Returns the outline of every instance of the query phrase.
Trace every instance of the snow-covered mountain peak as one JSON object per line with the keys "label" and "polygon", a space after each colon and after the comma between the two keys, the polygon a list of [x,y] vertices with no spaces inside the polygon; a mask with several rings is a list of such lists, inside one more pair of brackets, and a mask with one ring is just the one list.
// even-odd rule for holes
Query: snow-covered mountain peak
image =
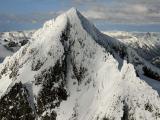
{"label": "snow-covered mountain peak", "polygon": [[84,27],[82,28],[85,29],[88,33],[92,33],[94,36],[95,34],[96,36],[95,31],[98,32],[98,31],[91,22],[87,20],[77,9],[73,7],[73,8],[70,9],[66,12],[60,15],[55,19],[50,20],[46,22],[45,21],[44,28],[46,30],[45,28],[52,29],[53,31],[53,27],[57,27],[57,29],[62,28],[64,29],[64,26],[66,26],[66,24],[70,24],[70,27],[75,26],[77,26],[77,30],[79,26],[80,27]]}
{"label": "snow-covered mountain peak", "polygon": [[71,8],[66,12],[67,14],[72,16],[76,15],[78,15],[76,14],[80,12],[74,7]]}
{"label": "snow-covered mountain peak", "polygon": [[[66,21],[67,19],[72,17],[73,18],[78,17],[77,13],[78,14],[79,13],[76,8],[72,8],[70,9],[66,12],[60,15],[55,19],[53,17],[53,19],[46,22],[45,22],[43,27],[46,28],[50,28],[62,25],[62,26],[66,24],[65,22],[68,22]],[[62,22],[63,20],[63,24]]]}
{"label": "snow-covered mountain peak", "polygon": [[4,62],[0,66],[0,119],[24,119],[26,118],[32,120],[38,119],[47,120],[51,119],[56,120],[114,120],[146,119],[150,120],[152,119],[160,119],[160,102],[158,94],[148,85],[138,77],[137,68],[141,65],[146,67],[146,63],[135,53],[135,51],[116,40],[99,32],[99,30],[76,10],[73,8],[59,16],[54,20],[46,22],[43,28],[41,28],[34,33],[32,40],[11,57],[6,58]]}
{"label": "snow-covered mountain peak", "polygon": [[[33,36],[33,39],[39,39],[35,41],[34,40],[35,44],[32,44],[33,46],[42,50],[44,47],[43,52],[47,51],[46,52],[56,44],[54,43],[58,43],[63,42],[62,44],[65,44],[65,48],[63,49],[66,49],[66,44],[68,44],[68,45],[73,42],[77,42],[81,40],[85,41],[85,37],[87,33],[90,37],[96,38],[98,32],[100,33],[94,26],[93,24],[89,22],[86,18],[83,17],[79,11],[74,8],[71,8],[71,9],[64,13],[60,15],[55,19],[54,19],[47,21],[41,29],[37,30]],[[73,39],[69,39],[68,43],[65,41],[60,41],[61,37],[66,37],[66,36],[71,38],[73,37]],[[81,38],[82,39],[75,39],[74,37],[77,36]],[[78,32],[81,31],[81,33]],[[89,44],[87,43],[86,43],[84,44]],[[45,38],[47,37],[48,39]],[[66,39],[68,38],[64,38]]]}

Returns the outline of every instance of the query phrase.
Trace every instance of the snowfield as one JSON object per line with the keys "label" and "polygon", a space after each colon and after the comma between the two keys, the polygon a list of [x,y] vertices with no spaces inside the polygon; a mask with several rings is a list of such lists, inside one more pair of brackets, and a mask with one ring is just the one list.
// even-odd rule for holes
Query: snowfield
{"label": "snowfield", "polygon": [[0,119],[9,119],[50,120],[50,119],[55,120],[160,120],[160,100],[158,92],[145,82],[145,79],[154,79],[158,81],[160,77],[160,70],[138,54],[134,48],[123,43],[123,42],[103,34],[78,11],[73,8],[56,18],[45,23],[43,27],[36,31],[32,36],[29,42],[18,50],[13,56],[7,57],[1,65],[0,63]]}

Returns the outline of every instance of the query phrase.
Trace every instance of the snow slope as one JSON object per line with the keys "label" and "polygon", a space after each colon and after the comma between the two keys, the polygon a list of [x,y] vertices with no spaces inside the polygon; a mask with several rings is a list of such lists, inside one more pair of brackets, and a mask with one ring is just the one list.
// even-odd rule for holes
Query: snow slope
{"label": "snow slope", "polygon": [[[0,119],[28,119],[32,120],[36,119],[43,120],[50,120],[48,119],[57,120],[134,120],[132,119],[141,120],[160,120],[160,101],[158,93],[154,90],[144,81],[139,78],[136,74],[143,74],[143,67],[147,68],[150,67],[152,71],[157,73],[159,75],[159,69],[153,66],[142,58],[131,48],[122,43],[117,40],[103,34],[98,30],[74,8],[73,8],[61,15],[54,20],[49,21],[45,23],[43,28],[41,28],[34,33],[31,41],[24,46],[12,56],[6,58],[2,64],[0,64],[0,89]],[[137,65],[137,61],[142,63]]]}

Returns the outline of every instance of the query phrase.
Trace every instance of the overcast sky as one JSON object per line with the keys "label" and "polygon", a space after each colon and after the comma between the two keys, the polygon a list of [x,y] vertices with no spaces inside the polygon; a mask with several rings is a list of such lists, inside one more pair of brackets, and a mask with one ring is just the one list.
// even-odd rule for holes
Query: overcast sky
{"label": "overcast sky", "polygon": [[80,12],[94,23],[99,29],[104,30],[114,30],[137,31],[159,31],[160,33],[160,0],[0,0],[0,31],[25,30],[23,29],[36,29],[42,26],[42,25],[45,21],[50,19],[56,16],[72,7],[76,7]]}

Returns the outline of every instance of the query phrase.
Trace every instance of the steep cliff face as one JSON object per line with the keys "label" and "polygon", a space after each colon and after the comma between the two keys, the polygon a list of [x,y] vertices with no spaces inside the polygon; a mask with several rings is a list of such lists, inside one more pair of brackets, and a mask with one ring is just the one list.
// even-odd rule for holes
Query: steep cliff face
{"label": "steep cliff face", "polygon": [[[0,66],[0,119],[13,119],[17,120],[26,119],[35,120],[33,119],[48,120],[114,120],[120,120],[145,119],[149,120],[153,119],[156,120],[160,119],[160,102],[158,93],[142,80],[136,76],[136,72],[140,73],[141,68],[136,67],[135,59],[131,54],[135,55],[142,62],[143,60],[137,55],[135,51],[116,40],[99,32],[90,22],[79,13],[76,9],[73,8],[61,15],[54,20],[49,21],[44,24],[44,27],[38,30],[33,34],[32,41],[28,43],[11,57],[7,57]],[[147,69],[150,64],[143,62],[143,64]],[[157,69],[157,73],[159,76],[159,72]]]}

